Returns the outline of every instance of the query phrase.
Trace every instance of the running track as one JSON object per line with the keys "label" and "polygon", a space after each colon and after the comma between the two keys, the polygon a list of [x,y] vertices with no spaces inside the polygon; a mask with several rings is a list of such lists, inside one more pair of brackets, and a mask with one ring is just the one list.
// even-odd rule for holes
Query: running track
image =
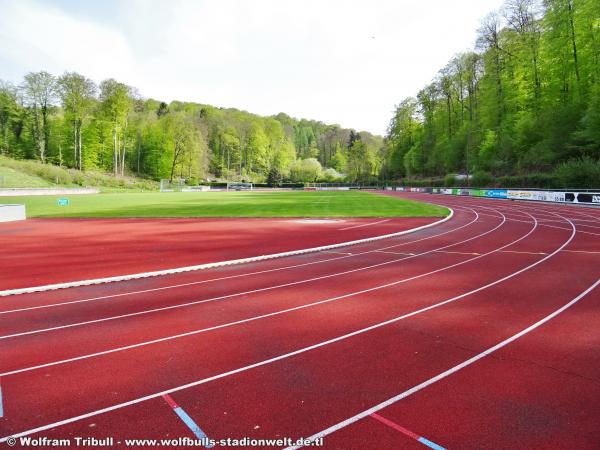
{"label": "running track", "polygon": [[0,254],[0,289],[12,289],[125,275],[135,272],[147,272],[252,257],[332,244],[397,232],[431,223],[438,219],[424,217],[420,218],[346,218],[342,219],[246,218],[241,219],[219,218],[89,219],[30,219],[26,222],[0,223],[0,240],[2,247]]}
{"label": "running track", "polygon": [[181,437],[240,438],[323,437],[325,449],[474,448],[597,448],[600,444],[600,278],[600,211],[595,209],[496,200],[394,193],[452,207],[455,215],[447,222],[410,234],[337,250],[154,278],[0,298],[0,384],[2,392],[0,443],[12,435],[55,438],[82,436],[155,439]]}

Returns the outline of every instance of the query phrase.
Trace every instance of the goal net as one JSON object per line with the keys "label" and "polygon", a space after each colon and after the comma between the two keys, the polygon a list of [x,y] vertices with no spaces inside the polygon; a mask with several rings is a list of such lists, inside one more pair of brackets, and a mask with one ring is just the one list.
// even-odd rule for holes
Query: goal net
{"label": "goal net", "polygon": [[227,185],[227,190],[234,190],[238,191],[247,190],[252,190],[253,188],[253,184],[248,182],[228,182]]}
{"label": "goal net", "polygon": [[185,180],[180,178],[172,179],[174,180],[166,179],[160,179],[160,192],[181,192],[185,184]]}

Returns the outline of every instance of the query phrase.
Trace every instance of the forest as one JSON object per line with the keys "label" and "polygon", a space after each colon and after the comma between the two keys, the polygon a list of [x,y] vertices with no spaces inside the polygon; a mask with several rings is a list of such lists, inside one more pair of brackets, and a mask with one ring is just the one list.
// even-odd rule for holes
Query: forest
{"label": "forest", "polygon": [[600,6],[599,0],[507,0],[500,10],[484,18],[478,31],[475,50],[457,54],[439,72],[433,81],[422,88],[414,98],[406,98],[398,104],[388,129],[385,146],[387,177],[391,179],[405,178],[446,177],[445,184],[453,184],[453,174],[469,175],[474,185],[491,184],[501,176],[523,181],[533,180],[533,184],[578,184],[582,187],[600,186]]}
{"label": "forest", "polygon": [[406,98],[397,105],[384,137],[305,119],[298,120],[282,113],[267,118],[235,109],[181,101],[165,102],[143,98],[135,88],[110,78],[97,84],[80,73],[68,72],[57,77],[44,71],[26,74],[19,85],[0,81],[0,154],[19,159],[30,159],[76,169],[110,172],[116,177],[134,175],[157,180],[179,178],[194,183],[206,180],[268,182],[340,181],[370,183],[377,181],[416,184],[519,185],[523,187],[600,187],[600,0],[507,0],[499,11],[491,13],[481,21],[474,49],[455,55],[415,97]]}
{"label": "forest", "polygon": [[41,162],[78,169],[110,172],[116,177],[132,175],[155,179],[184,179],[189,185],[204,181],[246,181],[276,184],[286,181],[299,182],[368,180],[378,175],[384,157],[382,137],[312,120],[297,120],[283,113],[270,117],[263,117],[240,110],[186,102],[174,101],[169,104],[152,99],[143,99],[136,89],[113,79],[104,80],[98,85],[82,74],[69,72],[57,77],[44,71],[26,74],[20,85],[0,83],[0,154],[19,159],[36,159]]}

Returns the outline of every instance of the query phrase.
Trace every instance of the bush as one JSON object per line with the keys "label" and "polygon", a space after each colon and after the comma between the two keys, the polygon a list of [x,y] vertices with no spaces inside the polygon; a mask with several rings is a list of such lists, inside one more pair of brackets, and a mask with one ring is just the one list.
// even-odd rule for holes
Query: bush
{"label": "bush", "polygon": [[404,179],[399,182],[390,183],[394,185],[413,187],[442,187],[446,186],[444,179],[440,178],[431,178],[427,179]]}
{"label": "bush", "polygon": [[444,179],[444,185],[447,186],[451,187],[452,186],[456,186],[458,181],[455,175],[453,174],[447,174]]}
{"label": "bush", "polygon": [[322,172],[321,179],[326,182],[338,182],[344,179],[345,175],[339,172],[333,168],[330,168],[326,169]]}
{"label": "bush", "polygon": [[493,184],[494,178],[489,172],[483,171],[476,171],[473,175],[471,182],[471,186],[480,187],[488,187]]}
{"label": "bush", "polygon": [[289,168],[292,181],[301,182],[299,181],[313,182],[319,179],[321,175],[322,171],[321,165],[317,159],[313,158],[309,158],[301,160],[297,160],[292,163]]}
{"label": "bush", "polygon": [[510,176],[499,177],[494,180],[491,187],[514,188],[530,188],[553,189],[557,189],[561,187],[555,175],[551,174],[537,173],[538,174],[533,174]]}
{"label": "bush", "polygon": [[587,157],[583,157],[578,159],[572,159],[560,165],[555,172],[556,177],[562,188],[576,188],[587,189],[600,188],[600,161]]}

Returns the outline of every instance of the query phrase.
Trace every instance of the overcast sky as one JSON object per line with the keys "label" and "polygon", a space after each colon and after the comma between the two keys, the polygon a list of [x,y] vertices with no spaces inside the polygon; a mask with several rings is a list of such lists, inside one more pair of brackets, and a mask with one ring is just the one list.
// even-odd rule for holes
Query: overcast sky
{"label": "overcast sky", "polygon": [[502,0],[238,0],[155,0],[0,0],[0,79],[19,83],[25,72],[45,70],[57,75],[67,71],[77,71],[97,81],[111,77],[138,88],[142,95],[169,102],[175,99],[243,109],[263,115],[272,115],[282,111],[294,117],[315,119],[380,134],[384,133],[395,105],[407,96],[415,95],[455,53],[472,48],[481,18],[501,5]]}

